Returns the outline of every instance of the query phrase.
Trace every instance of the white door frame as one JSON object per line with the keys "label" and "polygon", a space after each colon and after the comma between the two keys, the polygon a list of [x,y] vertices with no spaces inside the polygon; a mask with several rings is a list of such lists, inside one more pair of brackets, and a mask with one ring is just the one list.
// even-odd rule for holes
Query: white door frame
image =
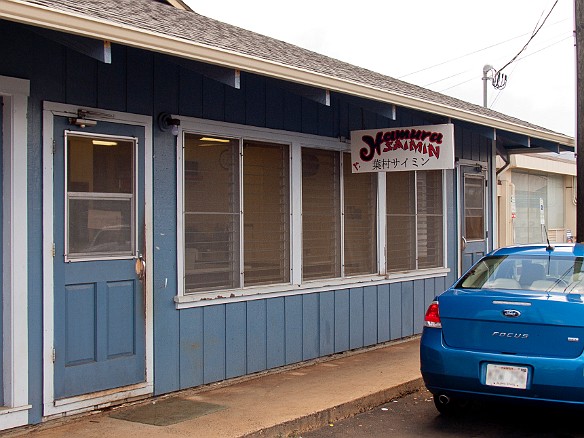
{"label": "white door frame", "polygon": [[0,429],[6,429],[28,424],[28,411],[31,407],[28,403],[28,235],[27,203],[28,195],[27,166],[27,119],[30,84],[28,80],[0,76],[0,95],[3,99],[3,198],[3,220],[2,229],[4,242],[3,253],[3,360],[4,373],[2,377],[4,390],[4,407],[0,411]]}
{"label": "white door frame", "polygon": [[153,318],[152,263],[146,263],[146,281],[144,285],[145,303],[146,381],[138,384],[58,400],[54,399],[54,365],[53,361],[54,335],[54,312],[53,219],[54,215],[53,206],[53,125],[55,116],[77,117],[80,109],[90,111],[92,120],[141,126],[145,128],[144,199],[145,205],[146,253],[147,257],[152,257],[153,194],[152,183],[152,117],[50,102],[44,102],[43,111],[43,414],[45,418],[66,413],[75,413],[91,410],[99,406],[108,406],[115,402],[151,394],[153,390]]}
{"label": "white door frame", "polygon": [[490,184],[491,177],[489,171],[490,168],[488,163],[469,160],[461,159],[456,162],[456,171],[457,197],[456,201],[457,207],[456,209],[457,215],[456,219],[457,223],[457,256],[458,260],[456,278],[460,277],[464,273],[462,270],[462,254],[463,250],[462,239],[462,218],[464,217],[463,204],[464,179],[462,173],[461,166],[474,167],[480,167],[485,176],[485,180],[487,184],[485,191],[484,209],[485,213],[484,224],[487,235],[485,239],[486,246],[485,253],[492,247],[491,243],[491,237],[494,232],[492,231],[491,212],[492,202],[489,202]]}

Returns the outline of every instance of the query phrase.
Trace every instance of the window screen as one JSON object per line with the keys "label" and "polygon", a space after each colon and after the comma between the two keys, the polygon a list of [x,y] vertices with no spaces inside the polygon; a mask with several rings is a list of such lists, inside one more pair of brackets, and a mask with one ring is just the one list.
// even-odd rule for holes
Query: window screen
{"label": "window screen", "polygon": [[424,171],[416,173],[417,181],[417,237],[418,259],[418,269],[420,269],[443,266],[443,210],[442,171]]}
{"label": "window screen", "polygon": [[239,174],[239,140],[187,134],[184,143],[184,218],[185,288],[187,292],[207,290],[236,288],[240,286],[240,250],[239,241],[240,229]]}
{"label": "window screen", "polygon": [[373,273],[377,271],[377,222],[376,218],[377,178],[377,173],[352,173],[350,154],[344,154],[343,161],[344,214],[344,274],[348,276]]}
{"label": "window screen", "polygon": [[244,286],[290,282],[290,242],[289,157],[288,146],[245,141],[243,150],[244,239]]}
{"label": "window screen", "polygon": [[386,176],[387,206],[387,271],[413,270],[416,268],[416,214],[415,172],[411,171],[399,172],[387,172]]}
{"label": "window screen", "polygon": [[302,204],[303,260],[303,279],[313,279],[339,277],[341,264],[340,255],[340,156],[339,152],[302,148]]}
{"label": "window screen", "polygon": [[443,267],[444,233],[443,193],[442,171],[422,171],[390,172],[386,173],[387,207],[387,272]]}

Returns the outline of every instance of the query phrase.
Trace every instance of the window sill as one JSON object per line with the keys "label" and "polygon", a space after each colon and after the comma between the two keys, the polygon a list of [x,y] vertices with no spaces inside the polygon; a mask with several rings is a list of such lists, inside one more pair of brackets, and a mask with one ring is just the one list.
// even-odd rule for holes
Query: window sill
{"label": "window sill", "polygon": [[419,280],[436,277],[444,277],[450,272],[450,268],[438,268],[406,272],[393,272],[386,275],[360,276],[354,277],[307,281],[300,285],[284,284],[207,292],[194,293],[179,295],[174,298],[176,309],[182,309],[212,305],[297,295],[358,287],[374,286],[399,282]]}

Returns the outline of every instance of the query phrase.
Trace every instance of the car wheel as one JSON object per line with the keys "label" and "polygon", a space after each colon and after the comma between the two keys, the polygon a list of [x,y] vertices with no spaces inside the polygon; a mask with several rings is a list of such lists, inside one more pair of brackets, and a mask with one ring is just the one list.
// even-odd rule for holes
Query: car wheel
{"label": "car wheel", "polygon": [[459,398],[453,398],[445,394],[437,394],[433,396],[433,400],[436,408],[441,414],[447,416],[451,416],[459,414],[467,408],[469,403],[467,400],[457,399]]}

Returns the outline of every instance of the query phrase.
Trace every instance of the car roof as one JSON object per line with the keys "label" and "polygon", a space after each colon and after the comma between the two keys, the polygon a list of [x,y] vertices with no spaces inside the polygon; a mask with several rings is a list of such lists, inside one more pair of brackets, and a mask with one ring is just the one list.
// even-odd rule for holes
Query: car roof
{"label": "car roof", "polygon": [[584,256],[584,244],[557,244],[551,245],[548,249],[548,245],[542,244],[535,245],[519,245],[506,247],[495,250],[489,254],[492,256],[504,256],[515,255],[538,256],[577,256],[581,257]]}

